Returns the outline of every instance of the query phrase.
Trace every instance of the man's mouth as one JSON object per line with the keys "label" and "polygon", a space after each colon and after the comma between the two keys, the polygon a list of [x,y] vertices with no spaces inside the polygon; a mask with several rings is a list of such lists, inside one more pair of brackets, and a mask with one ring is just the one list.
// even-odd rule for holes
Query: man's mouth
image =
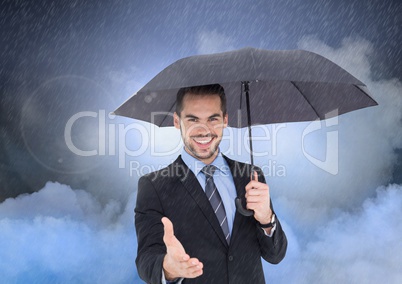
{"label": "man's mouth", "polygon": [[209,136],[205,137],[194,137],[192,138],[198,145],[203,146],[209,146],[215,137],[213,136]]}

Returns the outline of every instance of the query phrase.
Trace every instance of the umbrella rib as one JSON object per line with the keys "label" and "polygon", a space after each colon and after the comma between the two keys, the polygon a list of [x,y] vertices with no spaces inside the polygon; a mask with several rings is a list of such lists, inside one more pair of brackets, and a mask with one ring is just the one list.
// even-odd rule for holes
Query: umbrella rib
{"label": "umbrella rib", "polygon": [[[165,115],[165,116],[161,122],[160,125],[157,126],[161,127],[162,126],[168,115]],[[170,108],[169,111],[169,113],[172,113],[172,110],[176,103],[175,101]]]}
{"label": "umbrella rib", "polygon": [[305,96],[301,90],[296,84],[294,81],[291,81],[291,82],[293,85],[304,98],[306,101],[310,106],[313,110],[317,116],[317,117],[321,119],[320,116],[317,111],[314,107],[310,102],[306,96]]}

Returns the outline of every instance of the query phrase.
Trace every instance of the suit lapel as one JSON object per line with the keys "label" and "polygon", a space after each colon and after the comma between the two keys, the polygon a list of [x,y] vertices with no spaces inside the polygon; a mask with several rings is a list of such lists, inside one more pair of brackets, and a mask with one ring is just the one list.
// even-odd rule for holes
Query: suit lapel
{"label": "suit lapel", "polygon": [[207,220],[223,244],[227,247],[229,247],[225,239],[224,234],[216,216],[206,195],[193,172],[187,167],[181,158],[181,156],[175,161],[178,165],[178,168],[183,170],[178,171],[180,181],[186,189],[190,195],[196,203]]}
{"label": "suit lapel", "polygon": [[[237,196],[242,199],[244,209],[246,205],[245,198],[245,188],[250,180],[250,173],[251,169],[249,164],[241,164],[224,156],[227,162],[232,174],[236,190]],[[235,240],[236,234],[239,229],[241,225],[246,219],[252,217],[245,217],[239,214],[236,210],[234,221],[231,238],[231,245]]]}

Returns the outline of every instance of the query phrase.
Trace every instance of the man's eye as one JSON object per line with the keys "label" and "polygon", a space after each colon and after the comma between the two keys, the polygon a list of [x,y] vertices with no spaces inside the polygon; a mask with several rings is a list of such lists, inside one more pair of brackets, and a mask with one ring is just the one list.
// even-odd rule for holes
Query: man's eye
{"label": "man's eye", "polygon": [[194,118],[189,118],[188,121],[191,122],[196,122],[196,119]]}

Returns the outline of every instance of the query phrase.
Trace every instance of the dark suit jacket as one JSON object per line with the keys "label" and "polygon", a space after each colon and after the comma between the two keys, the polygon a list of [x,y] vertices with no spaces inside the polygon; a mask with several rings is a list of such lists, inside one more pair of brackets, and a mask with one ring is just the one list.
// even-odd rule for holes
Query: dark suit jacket
{"label": "dark suit jacket", "polygon": [[[207,198],[196,177],[179,156],[177,160],[162,170],[148,174],[140,178],[138,188],[137,202],[135,210],[135,222],[138,241],[138,249],[136,261],[138,272],[141,278],[148,283],[161,283],[162,263],[167,250],[163,242],[164,229],[160,219],[165,216],[172,220],[175,235],[190,256],[197,258],[204,264],[203,275],[193,279],[185,279],[182,283],[234,283],[265,283],[261,260],[261,257],[273,264],[279,263],[285,256],[287,245],[287,240],[278,219],[275,234],[271,237],[266,237],[254,217],[245,217],[236,212],[229,246],[226,242],[221,228]],[[237,162],[225,157],[233,176],[238,196],[245,197],[245,187],[250,180],[250,165]],[[265,182],[262,172],[257,168],[260,181]]]}

